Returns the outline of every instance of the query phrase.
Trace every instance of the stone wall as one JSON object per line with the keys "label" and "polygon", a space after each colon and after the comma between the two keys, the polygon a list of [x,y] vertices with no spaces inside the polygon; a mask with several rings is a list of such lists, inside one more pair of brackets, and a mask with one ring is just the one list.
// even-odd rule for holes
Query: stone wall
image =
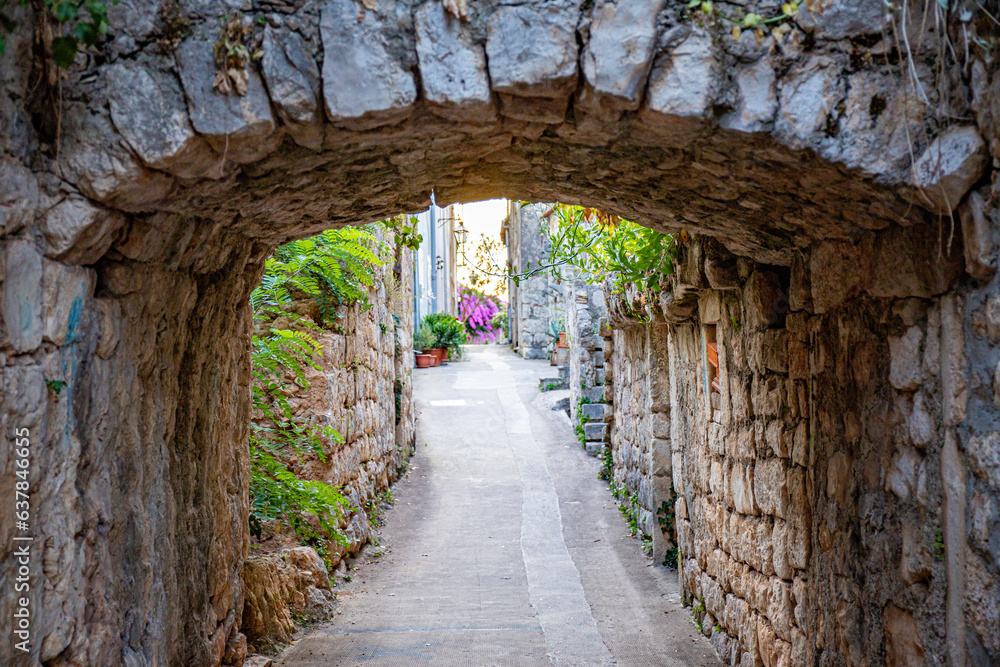
{"label": "stone wall", "polygon": [[605,342],[607,360],[608,392],[614,415],[610,433],[610,442],[613,464],[612,480],[628,497],[635,496],[638,500],[638,527],[642,535],[652,539],[652,556],[657,564],[663,564],[669,550],[675,547],[674,531],[661,529],[659,521],[663,505],[672,506],[674,502],[671,467],[669,375],[666,366],[667,327],[661,323],[648,326],[614,316],[609,320],[613,328]]}
{"label": "stone wall", "polygon": [[[523,357],[529,359],[546,359],[553,346],[552,325],[558,321],[565,325],[566,315],[563,299],[562,288],[549,271],[524,277],[517,281],[508,281],[509,304],[508,308],[511,324],[511,343],[514,350]],[[510,202],[507,225],[508,260],[512,274],[525,274],[538,267],[546,260],[546,244],[540,230],[548,221],[539,217],[549,209],[548,205]]]}
{"label": "stone wall", "polygon": [[[381,2],[374,11],[353,0],[236,3],[124,0],[110,7],[108,36],[61,73],[49,57],[54,30],[33,4],[8,8],[13,24],[0,63],[0,291],[1,471],[12,471],[13,428],[29,428],[35,446],[30,478],[36,555],[30,599],[35,613],[30,660],[99,665],[135,664],[208,665],[219,663],[244,605],[238,577],[247,553],[247,451],[250,313],[245,301],[274,245],[330,228],[428,208],[432,192],[439,204],[497,197],[588,204],[667,232],[681,228],[721,240],[730,251],[811,279],[812,310],[833,329],[843,300],[937,298],[954,287],[947,266],[963,237],[972,278],[958,310],[967,345],[969,418],[948,410],[948,466],[982,451],[962,484],[948,486],[947,542],[960,534],[960,510],[976,510],[978,534],[995,534],[992,400],[993,342],[977,332],[975,315],[992,296],[996,222],[992,159],[1000,158],[994,25],[975,3],[947,12],[937,4],[828,1],[822,14],[804,13],[782,39],[746,30],[738,40],[705,32],[680,2],[469,2],[467,20],[449,16],[442,2]],[[247,95],[216,91],[212,46],[229,11],[255,29],[248,45],[264,55],[249,66]],[[948,561],[953,601],[966,599],[958,580],[968,568],[970,592],[996,570],[991,541],[978,540],[972,557]],[[11,637],[13,556],[12,523],[0,522],[0,636]],[[990,646],[985,603],[964,633],[962,602],[947,610],[948,646]],[[0,495],[12,498],[13,476],[3,472]],[[866,613],[867,628],[880,628],[877,614]],[[770,3],[744,6],[770,16]],[[2,645],[0,661],[14,662],[8,645]],[[956,238],[947,215],[957,208]]]}
{"label": "stone wall", "polygon": [[[605,369],[603,338],[600,334],[600,324],[607,318],[602,285],[591,285],[581,280],[566,280],[564,284],[563,309],[566,314],[566,330],[569,341],[569,369],[568,376],[570,395],[571,420],[575,420],[578,402],[583,398],[594,404],[604,403]],[[601,436],[600,441],[606,440]]]}
{"label": "stone wall", "polygon": [[[993,664],[1000,656],[996,493],[998,444],[992,378],[998,354],[993,348],[992,290],[967,279],[939,296],[900,298],[859,295],[817,312],[816,304],[834,300],[826,293],[831,267],[816,250],[789,269],[758,264],[732,255],[709,239],[687,247],[674,283],[663,294],[625,294],[628,309],[611,302],[614,337],[614,478],[655,503],[664,496],[655,474],[669,468],[678,497],[675,505],[682,587],[702,627],[726,662],[734,665],[871,664]],[[718,342],[718,391],[713,391],[706,343]],[[646,311],[654,324],[643,324],[614,314]],[[898,273],[896,285],[905,285],[911,276]]]}

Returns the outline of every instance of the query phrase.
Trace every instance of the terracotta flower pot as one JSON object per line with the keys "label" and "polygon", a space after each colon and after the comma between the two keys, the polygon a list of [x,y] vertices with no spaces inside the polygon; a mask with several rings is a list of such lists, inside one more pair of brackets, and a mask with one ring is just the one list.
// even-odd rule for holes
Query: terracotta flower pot
{"label": "terracotta flower pot", "polygon": [[429,354],[416,354],[415,356],[417,368],[427,368],[431,366],[433,361],[433,355]]}
{"label": "terracotta flower pot", "polygon": [[444,347],[443,352],[442,362],[448,362],[450,359],[450,348],[445,348]]}
{"label": "terracotta flower pot", "polygon": [[434,356],[435,361],[434,366],[439,366],[443,360],[444,352],[443,348],[434,348],[426,351]]}
{"label": "terracotta flower pot", "polygon": [[559,339],[556,347],[563,348],[568,348],[568,339],[567,335],[565,331],[561,331],[559,334]]}

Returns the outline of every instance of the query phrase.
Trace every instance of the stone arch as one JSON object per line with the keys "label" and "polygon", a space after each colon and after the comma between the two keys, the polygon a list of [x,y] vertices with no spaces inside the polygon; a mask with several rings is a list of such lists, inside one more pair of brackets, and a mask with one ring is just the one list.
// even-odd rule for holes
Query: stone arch
{"label": "stone arch", "polygon": [[[38,620],[37,660],[89,664],[218,664],[236,631],[242,601],[238,573],[246,551],[246,441],[249,320],[246,299],[274,245],[334,226],[365,222],[426,207],[433,192],[439,203],[499,196],[588,204],[664,230],[684,229],[717,239],[729,253],[791,270],[791,295],[816,314],[832,311],[852,296],[934,298],[978,278],[992,277],[992,247],[981,194],[965,195],[985,175],[988,147],[997,157],[996,128],[985,88],[997,78],[980,63],[973,103],[955,103],[980,121],[921,142],[922,110],[914,93],[877,59],[855,57],[890,23],[879,2],[837,3],[782,45],[747,34],[734,43],[704,31],[663,0],[625,3],[560,0],[507,5],[491,0],[470,5],[467,18],[454,17],[437,1],[378,2],[375,11],[354,0],[297,0],[231,4],[238,17],[257,26],[263,57],[249,68],[246,95],[217,93],[212,52],[223,11],[210,3],[122,1],[112,12],[110,35],[102,53],[82,53],[62,83],[57,123],[52,123],[55,80],[44,57],[46,30],[33,33],[31,8],[18,8],[2,62],[4,131],[2,247],[3,303],[0,342],[5,426],[28,426],[39,444],[34,485],[45,479],[34,514],[45,541],[45,584],[31,593]],[[941,258],[942,219],[962,201],[970,221]],[[60,376],[67,388],[51,397],[44,380]],[[914,190],[910,166],[914,158],[922,191]],[[0,547],[5,563],[12,562],[8,539]]]}

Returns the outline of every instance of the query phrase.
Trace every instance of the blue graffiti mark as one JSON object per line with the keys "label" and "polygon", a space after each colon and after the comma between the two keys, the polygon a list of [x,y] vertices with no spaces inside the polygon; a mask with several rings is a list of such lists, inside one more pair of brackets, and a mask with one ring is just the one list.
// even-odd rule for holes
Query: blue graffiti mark
{"label": "blue graffiti mark", "polygon": [[[74,342],[76,339],[81,326],[83,314],[83,301],[81,297],[76,297],[72,303],[68,319],[66,342]],[[81,291],[85,288],[85,284],[81,284]]]}

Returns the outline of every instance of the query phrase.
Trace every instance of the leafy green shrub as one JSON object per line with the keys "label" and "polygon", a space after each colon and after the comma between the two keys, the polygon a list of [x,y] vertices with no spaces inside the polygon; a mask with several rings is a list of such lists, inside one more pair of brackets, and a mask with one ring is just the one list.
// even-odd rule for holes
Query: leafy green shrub
{"label": "leafy green shrub", "polygon": [[424,320],[419,326],[414,334],[413,345],[416,350],[425,351],[434,347],[434,337],[429,325]]}
{"label": "leafy green shrub", "polygon": [[468,334],[465,325],[455,317],[446,313],[433,313],[424,318],[423,323],[428,325],[432,334],[434,348],[449,349],[454,358],[460,358],[462,351],[461,346],[467,342]]}

